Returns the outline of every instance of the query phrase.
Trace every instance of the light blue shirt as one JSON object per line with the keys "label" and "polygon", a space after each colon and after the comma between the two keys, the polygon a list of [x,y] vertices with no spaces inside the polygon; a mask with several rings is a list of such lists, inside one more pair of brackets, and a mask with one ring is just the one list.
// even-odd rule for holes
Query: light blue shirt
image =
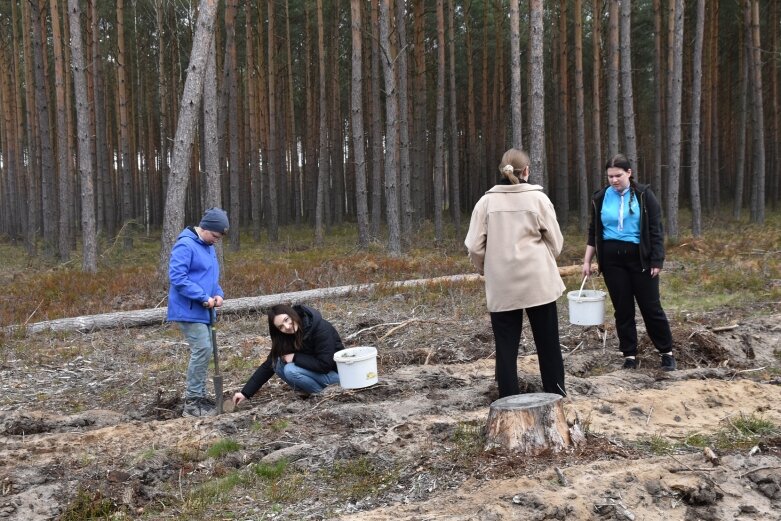
{"label": "light blue shirt", "polygon": [[621,217],[621,205],[622,195],[612,187],[607,187],[601,211],[601,218],[603,226],[603,240],[616,240],[640,244],[640,210],[637,196],[632,196],[629,187],[624,191],[623,200],[623,213]]}

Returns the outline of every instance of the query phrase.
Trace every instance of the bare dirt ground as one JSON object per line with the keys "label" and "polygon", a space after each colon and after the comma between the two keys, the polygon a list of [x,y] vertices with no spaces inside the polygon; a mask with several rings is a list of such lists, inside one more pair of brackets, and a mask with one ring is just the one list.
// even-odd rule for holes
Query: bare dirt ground
{"label": "bare dirt ground", "polygon": [[[347,345],[377,346],[380,383],[362,390],[328,389],[323,395],[303,400],[274,379],[246,406],[214,418],[180,418],[187,348],[173,326],[5,338],[0,358],[0,518],[30,521],[57,519],[336,519],[370,521],[391,520],[721,520],[732,519],[781,520],[781,327],[778,308],[674,317],[678,372],[659,372],[657,355],[645,339],[638,371],[622,370],[611,323],[604,344],[600,329],[569,326],[566,298],[559,303],[569,396],[565,406],[569,422],[578,422],[586,434],[585,444],[566,452],[530,458],[481,448],[481,432],[495,394],[492,336],[479,282],[389,294],[310,302],[338,327]],[[224,316],[217,335],[224,362],[226,396],[239,388],[266,354],[269,344],[264,316]],[[530,331],[525,331],[518,372],[527,393],[541,390]],[[250,470],[283,459],[291,463],[280,477],[263,480]],[[234,452],[209,456],[208,449],[226,438],[237,442]],[[758,418],[771,429],[754,438],[743,426]],[[703,445],[712,447],[720,458],[716,465],[704,458]],[[245,476],[216,491],[207,488],[231,477]]]}

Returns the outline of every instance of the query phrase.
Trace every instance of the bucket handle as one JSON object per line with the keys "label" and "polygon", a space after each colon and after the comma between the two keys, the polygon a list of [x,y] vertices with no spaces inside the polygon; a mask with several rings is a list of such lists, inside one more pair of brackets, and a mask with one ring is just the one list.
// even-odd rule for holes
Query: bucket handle
{"label": "bucket handle", "polygon": [[[582,295],[583,288],[585,284],[586,280],[590,277],[587,275],[585,276],[584,276],[578,295],[577,300],[580,300]],[[592,282],[592,287],[594,287],[594,283],[592,278],[591,284]]]}

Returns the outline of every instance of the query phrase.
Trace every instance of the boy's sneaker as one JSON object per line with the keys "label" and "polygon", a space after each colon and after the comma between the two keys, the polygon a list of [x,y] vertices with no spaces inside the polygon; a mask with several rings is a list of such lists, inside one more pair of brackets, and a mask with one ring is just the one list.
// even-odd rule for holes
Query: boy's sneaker
{"label": "boy's sneaker", "polygon": [[669,354],[661,354],[661,370],[666,371],[672,371],[676,370],[677,365],[673,356],[670,352]]}
{"label": "boy's sneaker", "polygon": [[622,369],[635,369],[638,367],[638,363],[636,359],[637,358],[632,358],[626,357],[623,364]]}
{"label": "boy's sneaker", "polygon": [[211,400],[201,397],[197,398],[189,398],[185,400],[182,416],[185,417],[196,417],[211,416],[215,414],[215,409],[214,405],[209,403]]}

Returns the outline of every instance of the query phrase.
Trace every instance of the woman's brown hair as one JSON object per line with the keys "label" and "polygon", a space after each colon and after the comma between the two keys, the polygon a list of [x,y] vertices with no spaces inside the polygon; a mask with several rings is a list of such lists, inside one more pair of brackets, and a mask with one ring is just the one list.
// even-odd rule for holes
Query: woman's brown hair
{"label": "woman's brown hair", "polygon": [[[303,340],[303,326],[301,317],[293,307],[287,304],[278,304],[270,308],[267,313],[269,328],[269,332],[271,339],[271,358],[274,360],[287,354],[290,354],[300,350]],[[291,334],[287,334],[280,331],[274,323],[274,319],[278,316],[283,314],[287,314],[297,326],[295,333]]]}

